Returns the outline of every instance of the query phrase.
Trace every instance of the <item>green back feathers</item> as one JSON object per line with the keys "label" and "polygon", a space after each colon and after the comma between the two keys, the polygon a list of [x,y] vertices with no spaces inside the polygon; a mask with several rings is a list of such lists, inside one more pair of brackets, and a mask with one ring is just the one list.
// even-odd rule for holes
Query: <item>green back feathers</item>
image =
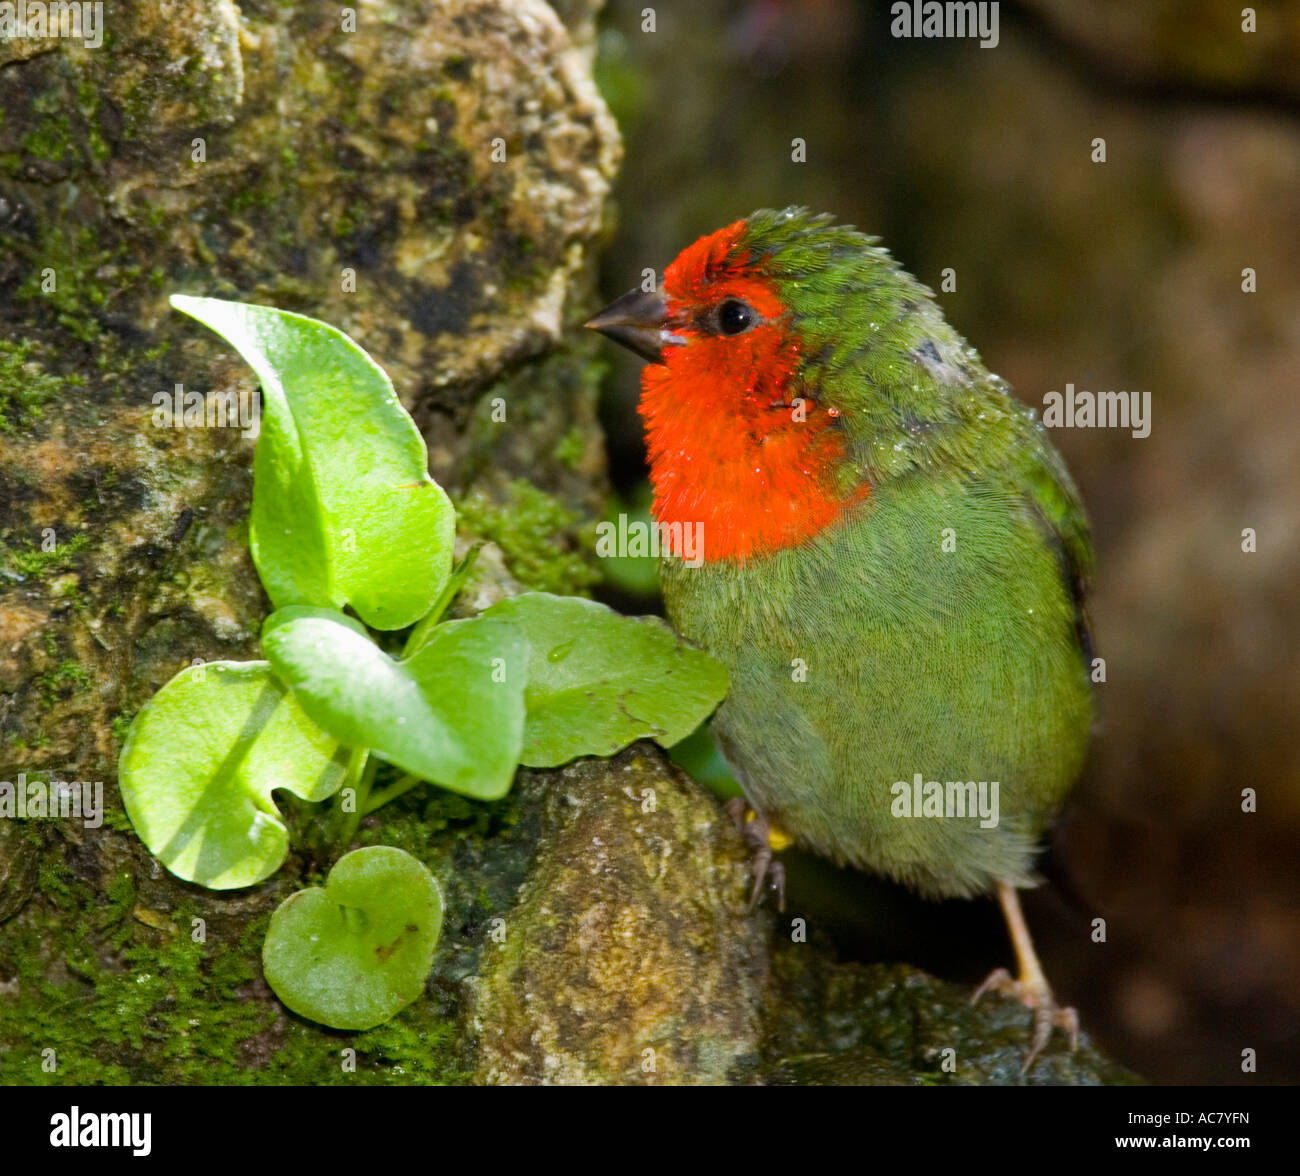
{"label": "green back feathers", "polygon": [[1081,599],[1094,561],[1080,495],[1036,413],[1013,398],[1004,382],[985,368],[976,351],[946,322],[930,290],[904,270],[874,238],[802,208],[756,211],[748,219],[741,243],[759,270],[776,280],[802,345],[801,385],[791,392],[840,409],[851,462],[845,478],[865,478],[875,485],[900,477],[933,475],[993,481],[1024,491],[1027,518],[1041,528],[1060,558],[1062,574],[1078,604],[1080,641],[1087,656],[1091,651]]}

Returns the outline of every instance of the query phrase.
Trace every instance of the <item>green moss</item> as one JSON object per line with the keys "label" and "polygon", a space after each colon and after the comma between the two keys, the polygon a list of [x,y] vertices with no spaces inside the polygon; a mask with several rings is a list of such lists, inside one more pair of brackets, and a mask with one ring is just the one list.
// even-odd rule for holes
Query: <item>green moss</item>
{"label": "green moss", "polygon": [[84,386],[84,378],[76,375],[61,377],[46,372],[35,355],[35,349],[31,341],[0,340],[0,433],[15,434],[21,425],[43,417],[45,405],[71,386]]}
{"label": "green moss", "polygon": [[[439,843],[439,836],[450,830],[459,837],[485,838],[495,830],[512,827],[516,819],[517,807],[513,796],[492,804],[473,801],[427,782],[378,810],[375,818],[366,822],[358,833],[358,840],[364,845],[387,845],[402,849],[425,862],[435,874],[446,876],[445,863],[431,848]],[[399,774],[384,768],[376,782],[381,785],[391,782],[388,778]]]}
{"label": "green moss", "polygon": [[70,868],[63,862],[49,856],[43,857],[38,868],[38,888],[42,894],[52,899],[55,905],[65,909],[73,905],[73,892],[68,882],[72,875]]}
{"label": "green moss", "polygon": [[246,183],[230,196],[227,206],[231,213],[240,213],[259,208],[268,209],[275,207],[282,193],[281,185],[273,180],[261,183]]}
{"label": "green moss", "polygon": [[88,133],[88,144],[93,158],[100,161],[110,158],[112,154],[111,146],[96,127],[92,126]]}
{"label": "green moss", "polygon": [[[139,908],[134,880],[127,869],[114,876],[103,899],[75,880],[70,869],[45,861],[38,874],[39,897],[6,925],[0,948],[0,1026],[0,1083],[22,1085],[227,1084],[444,1084],[466,1080],[456,1065],[455,1025],[426,999],[382,1027],[356,1034],[329,1031],[287,1015],[275,1002],[254,998],[260,975],[260,947],[269,915],[250,920],[236,942],[194,941],[198,906],[186,903],[167,915]],[[47,977],[56,970],[63,976],[57,983]]]}
{"label": "green moss", "polygon": [[20,737],[9,739],[7,747],[14,753],[20,753],[29,750],[39,750],[50,746],[51,741],[49,735],[44,732],[36,732],[28,740]]}
{"label": "green moss", "polygon": [[[14,294],[21,301],[43,302],[52,308],[60,326],[85,343],[96,341],[100,336],[100,327],[95,312],[109,303],[110,290],[127,289],[141,278],[140,267],[130,263],[102,243],[102,233],[92,226],[70,227],[50,221],[36,246],[20,250],[32,266]],[[53,289],[45,289],[47,271],[52,271]]]}
{"label": "green moss", "polygon": [[[148,885],[138,885],[128,855],[109,845],[104,859],[114,864],[102,893],[81,880],[50,844],[37,868],[36,893],[0,934],[0,1085],[91,1085],[441,1085],[465,1083],[454,1015],[436,995],[422,999],[389,1023],[361,1033],[334,1032],[291,1015],[269,996],[261,978],[260,955],[270,911],[248,917],[231,932],[212,911],[189,899],[166,911],[148,909]],[[450,858],[461,835],[482,839],[509,823],[513,799],[483,806],[432,788],[428,797],[413,793],[385,809],[390,821],[368,821],[364,839],[402,842],[450,876]],[[121,830],[120,812],[108,805],[105,826]]]}
{"label": "green moss", "polygon": [[496,543],[501,548],[510,573],[526,587],[565,595],[584,595],[600,577],[581,549],[574,534],[582,517],[554,497],[523,479],[517,479],[510,484],[506,503],[501,505],[476,490],[457,504],[459,523],[464,530]]}
{"label": "green moss", "polygon": [[133,826],[124,810],[106,804],[103,816],[105,824],[110,828],[122,833],[133,833]]}
{"label": "green moss", "polygon": [[104,925],[111,926],[120,923],[131,910],[135,902],[136,890],[132,876],[125,871],[115,876],[106,888],[105,893],[108,902],[101,917],[104,921]]}
{"label": "green moss", "polygon": [[74,572],[54,579],[50,585],[50,592],[51,598],[65,603],[80,611],[86,609],[86,602],[81,592],[79,578]]}
{"label": "green moss", "polygon": [[11,577],[23,580],[42,578],[55,572],[62,572],[69,568],[72,558],[88,546],[89,540],[85,534],[78,534],[65,544],[56,544],[48,551],[28,541],[21,541],[17,544],[6,543],[0,546],[0,570]]}
{"label": "green moss", "polygon": [[575,426],[557,442],[552,451],[553,459],[567,468],[576,471],[579,467],[586,450],[586,433],[579,426]]}
{"label": "green moss", "polygon": [[73,662],[65,660],[52,670],[38,676],[34,681],[47,705],[51,705],[66,691],[67,695],[83,692],[90,688],[90,678],[88,673],[80,666]]}
{"label": "green moss", "polygon": [[357,199],[349,201],[342,211],[335,216],[332,227],[333,235],[339,238],[349,237],[366,225],[369,215],[369,210],[364,201]]}
{"label": "green moss", "polygon": [[[179,934],[164,938],[159,947],[134,944],[122,950],[120,972],[101,968],[96,955],[117,940],[138,935],[130,920],[131,905],[120,878],[113,881],[116,896],[92,922],[95,945],[67,930],[68,905],[83,923],[92,912],[81,905],[90,895],[69,895],[60,924],[49,925],[72,979],[58,985],[43,978],[36,966],[43,956],[31,921],[6,934],[7,964],[18,972],[20,994],[16,1000],[0,1000],[0,1040],[6,1044],[5,1082],[24,1085],[119,1084],[204,1080],[205,1072],[213,1080],[236,1059],[238,1042],[265,1028],[275,1016],[272,1008],[239,1002],[231,981],[240,976],[245,984],[254,977],[251,965],[233,971],[224,965],[214,977],[206,946]],[[176,912],[178,925],[188,925],[184,910]],[[46,1070],[51,1054],[56,1068]]]}
{"label": "green moss", "polygon": [[70,122],[66,117],[43,116],[38,122],[35,128],[23,136],[22,143],[23,152],[30,157],[61,163],[67,156],[76,154],[76,145]]}

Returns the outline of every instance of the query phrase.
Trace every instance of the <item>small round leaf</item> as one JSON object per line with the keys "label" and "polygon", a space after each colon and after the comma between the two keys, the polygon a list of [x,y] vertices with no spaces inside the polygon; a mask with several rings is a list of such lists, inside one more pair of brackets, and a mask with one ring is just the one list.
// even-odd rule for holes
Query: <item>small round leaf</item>
{"label": "small round leaf", "polygon": [[442,899],[436,880],[422,863],[401,849],[381,846],[358,849],[339,858],[323,886],[292,894],[273,914],[263,948],[263,964],[266,981],[288,1008],[306,1018],[337,1029],[363,1030],[387,1021],[422,993],[442,924]]}

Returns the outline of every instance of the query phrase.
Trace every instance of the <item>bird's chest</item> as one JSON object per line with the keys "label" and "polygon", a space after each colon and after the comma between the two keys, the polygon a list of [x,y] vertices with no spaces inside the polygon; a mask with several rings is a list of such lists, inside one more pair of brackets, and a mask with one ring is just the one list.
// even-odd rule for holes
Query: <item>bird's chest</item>
{"label": "bird's chest", "polygon": [[678,561],[665,561],[660,572],[668,616],[680,633],[718,658],[729,670],[732,697],[788,714],[806,707],[825,709],[832,695],[843,692],[865,673],[876,653],[863,638],[874,610],[871,571],[840,541],[831,539],[771,557],[738,563],[707,563],[694,569]]}

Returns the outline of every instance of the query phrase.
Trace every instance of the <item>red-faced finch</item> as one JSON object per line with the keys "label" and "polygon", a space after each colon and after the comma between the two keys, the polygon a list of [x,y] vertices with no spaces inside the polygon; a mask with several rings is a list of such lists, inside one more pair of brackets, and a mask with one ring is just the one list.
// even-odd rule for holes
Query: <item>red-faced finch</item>
{"label": "red-faced finch", "polygon": [[[660,291],[632,290],[586,324],[646,357],[641,396],[656,520],[672,548],[660,563],[667,615],[679,632],[726,664],[731,690],[712,722],[718,743],[756,815],[746,831],[756,854],[755,898],[770,867],[769,825],[831,860],[881,874],[935,899],[997,893],[1020,967],[1017,980],[1001,969],[982,986],[1013,994],[1035,1010],[1026,1070],[1058,1024],[1077,1040],[1077,1016],[1052,998],[1021,913],[1016,889],[1033,885],[1034,853],[1082,766],[1091,719],[1091,643],[1083,596],[1093,557],[1080,496],[1043,426],[945,320],[931,293],[867,236],[800,209],[761,210],[693,243],[667,268]],[[684,559],[684,535],[699,543]]]}

